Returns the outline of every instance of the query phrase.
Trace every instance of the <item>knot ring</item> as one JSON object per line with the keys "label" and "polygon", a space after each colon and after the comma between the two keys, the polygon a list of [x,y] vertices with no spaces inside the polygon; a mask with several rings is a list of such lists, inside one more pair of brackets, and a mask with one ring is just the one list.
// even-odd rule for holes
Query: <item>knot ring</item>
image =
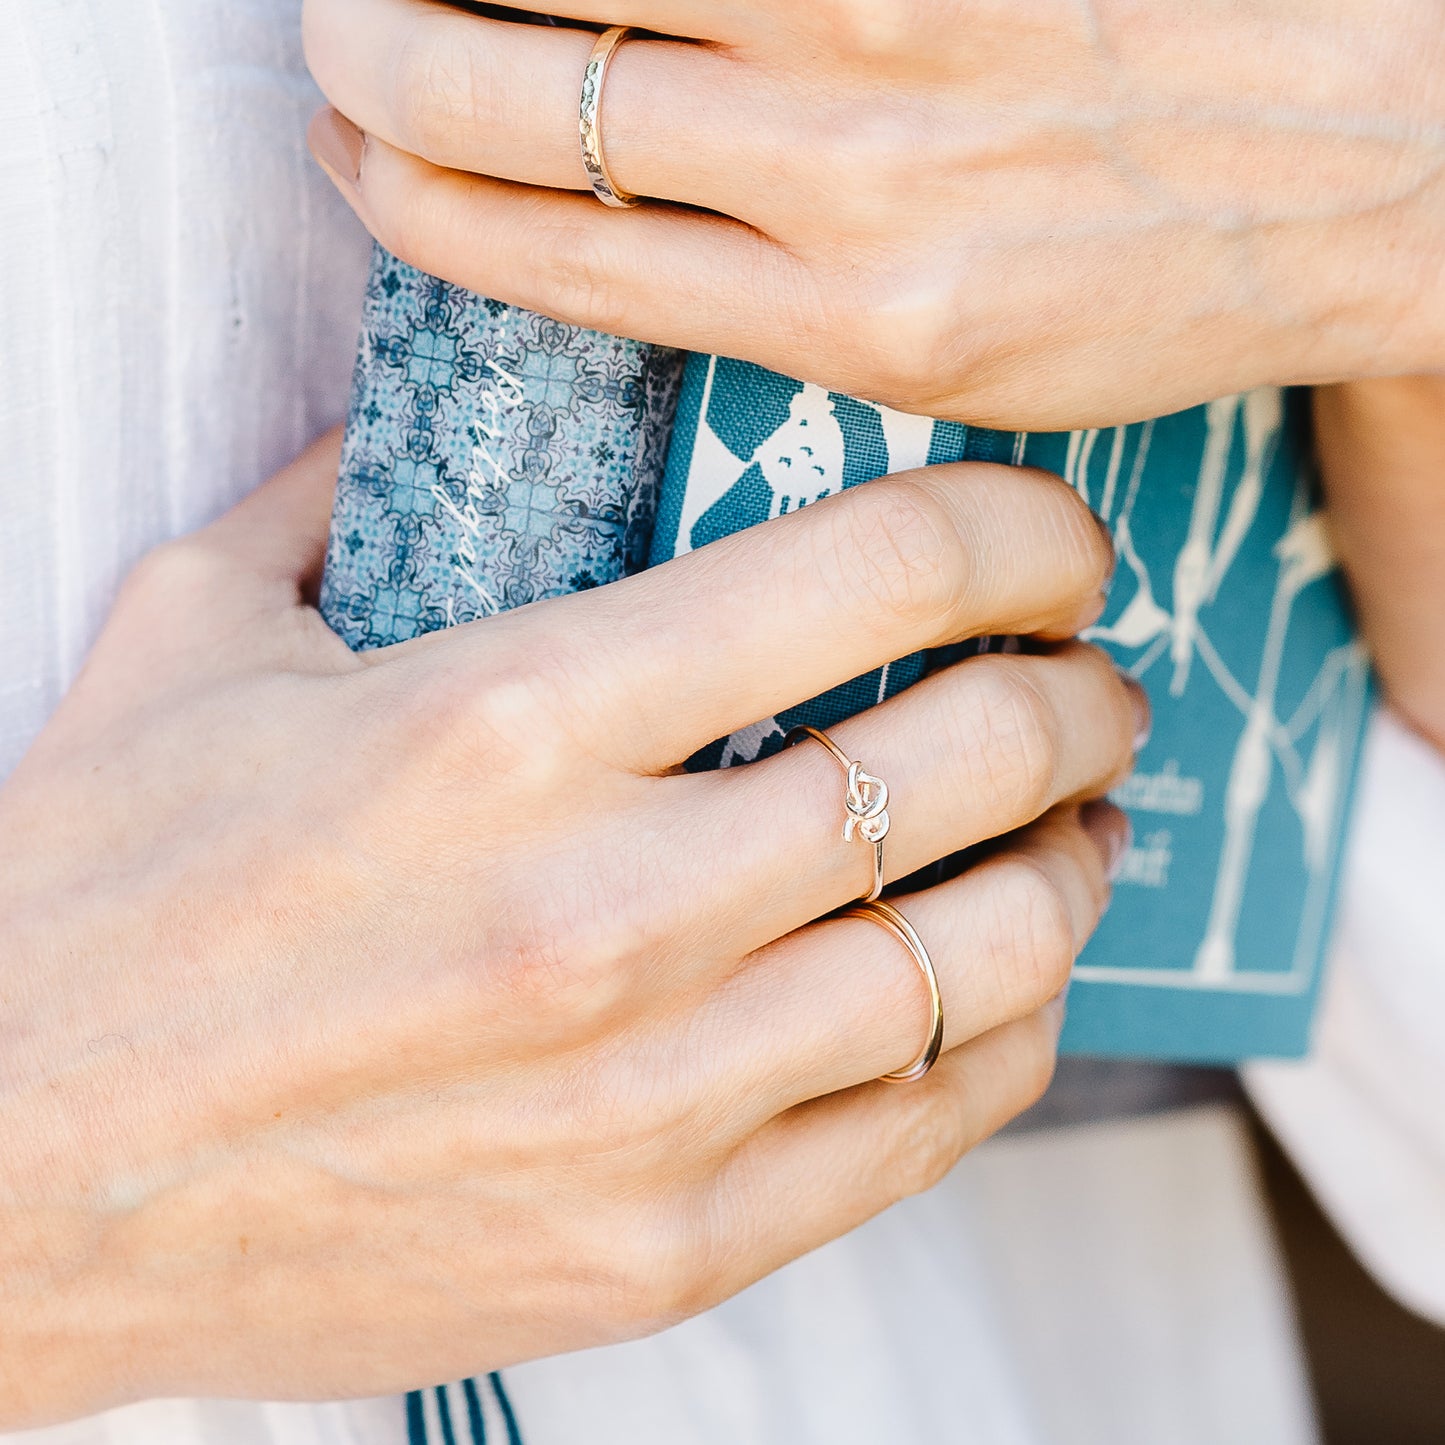
{"label": "knot ring", "polygon": [[805,739],[811,739],[823,745],[846,771],[845,814],[842,837],[845,842],[860,840],[873,847],[874,856],[874,879],[870,891],[863,895],[862,902],[870,904],[880,897],[884,886],[884,861],[883,846],[891,825],[888,807],[890,794],[886,782],[864,771],[862,763],[851,759],[822,730],[801,724],[786,734],[785,746],[790,747]]}

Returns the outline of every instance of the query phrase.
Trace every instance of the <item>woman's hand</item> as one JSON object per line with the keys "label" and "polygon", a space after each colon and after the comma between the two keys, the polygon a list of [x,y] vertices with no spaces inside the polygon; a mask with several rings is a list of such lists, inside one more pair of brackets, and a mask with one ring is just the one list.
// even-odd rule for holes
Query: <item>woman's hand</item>
{"label": "woman's hand", "polygon": [[599,329],[744,359],[915,412],[1017,429],[1065,429],[1140,419],[1264,383],[1322,381],[1445,367],[1445,32],[1439,0],[1353,0],[1083,5],[928,0],[566,0],[561,9],[593,22],[636,25],[702,42],[630,38],[616,54],[603,97],[605,153],[622,189],[718,213],[661,205],[615,213],[584,194],[577,125],[579,85],[594,34],[490,19],[428,0],[305,0],[308,58],[330,101],[368,137],[330,113],[315,126],[313,145],[368,227],[403,259],[488,295]]}
{"label": "woman's hand", "polygon": [[965,1150],[1037,1097],[1049,1076],[1069,965],[1098,918],[1126,825],[1098,796],[1126,772],[1148,708],[1100,651],[1080,645],[968,660],[836,729],[837,741],[891,786],[888,874],[895,879],[974,841],[1024,830],[962,878],[900,900],[940,968],[950,1051],[922,1084],[870,1083],[916,1056],[927,1030],[927,998],[908,952],[877,926],[820,918],[869,887],[872,850],[841,841],[843,775],[814,744],[726,774],[684,775],[676,765],[703,743],[896,657],[973,633],[1020,632],[1063,640],[1097,615],[1111,558],[1106,536],[1070,488],[1040,473],[966,464],[875,482],[617,585],[356,658],[302,599],[320,564],[336,466],[335,443],[312,453],[206,532],[158,550],[127,586],[83,676],[0,796],[0,1426],[22,1425],[159,1393],[321,1398],[387,1391],[647,1331],[702,1309],[939,1177]]}

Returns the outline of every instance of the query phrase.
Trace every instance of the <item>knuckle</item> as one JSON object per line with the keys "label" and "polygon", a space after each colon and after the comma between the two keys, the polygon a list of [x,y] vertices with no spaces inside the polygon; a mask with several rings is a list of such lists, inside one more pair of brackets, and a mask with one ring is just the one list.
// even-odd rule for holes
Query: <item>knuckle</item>
{"label": "knuckle", "polygon": [[[549,1039],[593,1038],[606,1033],[627,1005],[645,945],[638,940],[640,931],[615,918],[609,919],[574,893],[566,904],[543,910],[535,926],[493,951],[488,961],[492,986],[499,988],[512,1015]],[[591,1094],[589,1107],[597,1111],[599,1122],[610,1121],[609,1137],[626,1123],[628,1143],[637,1138],[635,1093],[605,1087]]]}
{"label": "knuckle", "polygon": [[402,148],[439,165],[456,158],[458,141],[489,109],[489,72],[471,45],[459,42],[455,33],[441,34],[433,18],[423,11],[413,23],[394,60],[392,116]]}
{"label": "knuckle", "polygon": [[992,877],[993,905],[1003,946],[1000,958],[1003,988],[1015,1018],[1031,1014],[1058,996],[1067,985],[1077,955],[1071,910],[1059,885],[1035,859],[1017,854],[996,861]]}
{"label": "knuckle", "polygon": [[820,9],[820,18],[825,20],[832,45],[845,57],[861,63],[875,63],[910,55],[916,50],[917,41],[924,18],[924,6],[917,0],[828,0]]}
{"label": "knuckle", "polygon": [[670,1204],[654,1208],[650,1218],[630,1221],[630,1228],[612,1243],[609,1273],[614,1282],[613,1290],[630,1333],[654,1332],[698,1315],[715,1301],[713,1272],[693,1230]]}
{"label": "knuckle", "polygon": [[955,318],[958,311],[953,283],[944,277],[933,277],[925,264],[911,268],[906,277],[893,282],[886,276],[870,277],[870,294],[857,304],[847,298],[833,328],[835,334],[846,334],[867,362],[869,396],[885,404],[931,415],[945,410],[955,376],[966,369]]}
{"label": "knuckle", "polygon": [[890,1176],[900,1197],[924,1193],[941,1182],[959,1161],[966,1149],[967,1142],[957,1103],[944,1092],[921,1097],[900,1119],[891,1143]]}
{"label": "knuckle", "polygon": [[[931,123],[926,109],[908,98],[877,96],[861,107],[853,95],[843,102],[799,111],[795,126],[809,137],[808,155],[819,158],[821,176],[847,175],[851,183],[842,189],[832,185],[826,192],[826,203],[840,234],[847,234],[855,223],[866,231],[876,229],[879,217],[890,203],[906,204],[924,176],[922,157],[935,153],[927,145]],[[909,274],[917,276],[916,265]]]}
{"label": "knuckle", "polygon": [[675,1161],[696,1142],[689,1125],[695,1111],[687,1082],[669,1060],[657,1061],[643,1057],[624,1034],[597,1051],[592,1059],[573,1074],[567,1109],[580,1148],[654,1163],[665,1158]]}
{"label": "knuckle", "polygon": [[505,778],[510,789],[534,792],[559,785],[567,759],[566,737],[550,699],[552,690],[544,670],[531,661],[498,659],[481,681],[467,668],[434,668],[415,679],[401,718],[411,748],[421,747],[445,775],[476,781]]}
{"label": "knuckle", "polygon": [[960,590],[948,540],[952,529],[944,506],[926,486],[911,480],[891,477],[854,491],[830,513],[835,531],[827,539],[831,556],[852,559],[849,575],[861,589],[870,613],[883,629],[890,631],[898,625],[917,626],[947,617],[959,606]]}
{"label": "knuckle", "polygon": [[983,684],[978,721],[981,735],[975,743],[980,772],[995,808],[1022,824],[1041,814],[1051,802],[1056,786],[1059,762],[1059,721],[1053,705],[1024,659],[992,659],[997,665],[981,668],[978,675]]}
{"label": "knuckle", "polygon": [[531,248],[530,262],[537,290],[536,310],[563,320],[579,323],[611,334],[625,331],[626,319],[623,298],[615,280],[620,266],[613,237],[608,234],[614,228],[598,227],[576,221],[558,220],[536,229]]}

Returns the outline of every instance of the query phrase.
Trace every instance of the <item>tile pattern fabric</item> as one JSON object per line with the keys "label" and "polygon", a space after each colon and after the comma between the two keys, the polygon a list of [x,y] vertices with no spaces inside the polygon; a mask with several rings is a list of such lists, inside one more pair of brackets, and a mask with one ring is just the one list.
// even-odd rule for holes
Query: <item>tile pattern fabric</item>
{"label": "tile pattern fabric", "polygon": [[675,353],[582,330],[472,295],[401,262],[377,247],[368,281],[360,346],[321,601],[323,615],[354,650],[380,647],[552,596],[602,585],[644,564],[681,363]]}
{"label": "tile pattern fabric", "polygon": [[[403,263],[378,246],[373,253],[320,603],[326,621],[355,650],[375,649],[543,599],[599,586],[644,566],[682,363],[676,353],[582,330],[471,294]],[[486,1439],[486,1409],[500,1410],[507,1441],[520,1445],[518,1428],[501,1377],[496,1375],[407,1396],[407,1432],[411,1444]]]}

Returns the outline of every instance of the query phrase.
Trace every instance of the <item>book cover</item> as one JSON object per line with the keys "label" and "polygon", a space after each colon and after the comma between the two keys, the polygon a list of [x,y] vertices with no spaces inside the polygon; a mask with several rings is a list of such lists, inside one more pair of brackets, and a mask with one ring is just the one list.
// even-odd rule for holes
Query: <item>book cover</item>
{"label": "book cover", "polygon": [[[1332,916],[1347,816],[1368,713],[1369,669],[1340,582],[1314,476],[1306,393],[1262,390],[1138,425],[1063,434],[1009,434],[903,415],[729,360],[694,356],[688,360],[649,559],[653,564],[888,472],[965,459],[1036,466],[1062,475],[1111,526],[1121,557],[1107,612],[1089,635],[1143,682],[1155,707],[1154,731],[1133,778],[1114,795],[1133,819],[1135,837],[1116,884],[1114,905],[1077,966],[1064,1039],[1065,1051],[1105,1056],[1220,1063],[1305,1052]],[[921,656],[727,740],[699,760],[706,766],[749,761],[779,748],[786,728],[804,720],[823,726],[924,673],[931,661]]]}
{"label": "book cover", "polygon": [[602,585],[644,566],[682,363],[677,353],[583,330],[486,299],[422,273],[377,246],[367,284],[356,367],[320,600],[323,617],[355,651],[384,646],[548,597]]}

